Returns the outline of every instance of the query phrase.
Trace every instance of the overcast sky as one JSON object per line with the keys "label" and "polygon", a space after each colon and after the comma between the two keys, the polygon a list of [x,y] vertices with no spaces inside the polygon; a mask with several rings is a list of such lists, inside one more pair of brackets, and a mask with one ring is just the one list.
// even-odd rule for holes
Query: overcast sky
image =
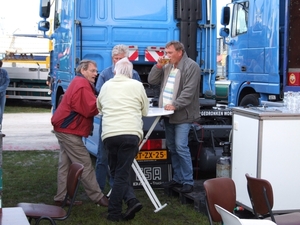
{"label": "overcast sky", "polygon": [[[39,0],[31,0],[27,1],[23,0],[9,0],[5,1],[1,1],[0,14],[0,34],[7,34],[18,33],[22,34],[33,33],[37,33],[37,23],[42,20],[39,16]],[[220,13],[221,7],[227,3],[232,1],[230,0],[217,0],[218,11],[217,22],[217,26],[219,26],[220,17]]]}
{"label": "overcast sky", "polygon": [[23,0],[9,0],[5,1],[1,1],[0,14],[0,24],[2,25],[0,28],[0,34],[12,34],[13,32],[18,33],[37,33],[37,24],[41,19],[39,16],[39,0],[31,0],[27,1]]}

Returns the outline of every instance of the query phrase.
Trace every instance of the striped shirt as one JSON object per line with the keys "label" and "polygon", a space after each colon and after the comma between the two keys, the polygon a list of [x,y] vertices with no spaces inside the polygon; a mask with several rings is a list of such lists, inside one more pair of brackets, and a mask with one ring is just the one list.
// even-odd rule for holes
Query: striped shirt
{"label": "striped shirt", "polygon": [[178,70],[177,68],[173,68],[170,73],[165,87],[163,93],[163,107],[168,104],[172,104],[173,95],[175,79]]}

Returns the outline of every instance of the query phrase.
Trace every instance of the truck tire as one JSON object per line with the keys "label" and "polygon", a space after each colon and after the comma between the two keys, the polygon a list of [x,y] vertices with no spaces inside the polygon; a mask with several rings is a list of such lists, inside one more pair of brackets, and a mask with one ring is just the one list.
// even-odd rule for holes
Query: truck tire
{"label": "truck tire", "polygon": [[258,106],[259,104],[259,95],[257,94],[251,93],[253,94],[249,94],[243,97],[239,104],[239,106]]}
{"label": "truck tire", "polygon": [[64,95],[63,94],[59,96],[58,102],[56,108],[58,107],[61,102]]}

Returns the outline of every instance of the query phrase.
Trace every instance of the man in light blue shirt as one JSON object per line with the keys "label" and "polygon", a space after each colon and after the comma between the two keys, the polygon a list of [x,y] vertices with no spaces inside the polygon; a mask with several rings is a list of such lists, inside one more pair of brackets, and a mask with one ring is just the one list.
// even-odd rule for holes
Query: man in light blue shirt
{"label": "man in light blue shirt", "polygon": [[[96,164],[96,177],[101,190],[104,190],[105,188],[106,181],[106,177],[109,177],[109,182],[111,189],[113,184],[113,180],[114,179],[110,178],[110,174],[108,168],[108,157],[105,151],[104,152],[103,143],[101,138],[102,130],[102,116],[100,116],[99,127],[99,135],[98,150]],[[113,65],[103,70],[100,74],[97,81],[95,89],[98,95],[101,89],[101,88],[105,82],[114,77],[114,72],[115,64],[121,59],[129,56],[129,50],[127,46],[125,45],[119,44],[121,45],[116,45],[112,50],[112,59]],[[135,80],[141,81],[140,77],[137,71],[133,70],[133,74],[132,79],[137,79]]]}
{"label": "man in light blue shirt", "polygon": [[[129,56],[129,51],[127,46],[123,45],[117,45],[113,48],[112,53],[112,60],[113,64],[109,67],[103,70],[100,74],[97,81],[95,89],[98,95],[101,89],[101,88],[105,82],[114,77],[114,71],[115,63],[121,59]],[[133,75],[132,79],[137,79],[135,80],[141,81],[140,77],[137,71],[133,70]]]}

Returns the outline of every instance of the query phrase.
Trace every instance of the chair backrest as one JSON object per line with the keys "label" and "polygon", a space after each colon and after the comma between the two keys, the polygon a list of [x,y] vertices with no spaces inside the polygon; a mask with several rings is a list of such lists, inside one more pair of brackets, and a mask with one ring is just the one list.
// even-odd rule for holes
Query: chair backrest
{"label": "chair backrest", "polygon": [[242,225],[242,224],[239,218],[225,209],[220,206],[216,204],[214,205],[216,209],[216,210],[221,216],[223,223],[223,225]]}
{"label": "chair backrest", "polygon": [[261,215],[263,216],[269,214],[272,216],[273,200],[273,191],[272,186],[269,181],[268,181],[264,179],[256,178],[249,176],[249,174],[246,174],[248,194],[251,202],[254,213],[256,216]]}
{"label": "chair backrest", "polygon": [[222,220],[221,216],[220,215],[216,210],[215,206],[214,205],[216,204],[229,211],[232,212],[236,204],[236,190],[234,182],[231,178],[221,177],[217,178],[214,178],[206,180],[203,185],[204,185],[205,192],[206,196],[206,203],[207,211],[210,222],[210,224],[214,224],[211,222],[221,222]]}
{"label": "chair backrest", "polygon": [[71,164],[69,170],[67,180],[67,192],[65,200],[67,200],[67,198],[69,198],[71,202],[71,206],[72,206],[74,201],[75,201],[75,198],[79,184],[79,180],[82,174],[84,167],[83,165],[75,162]]}

